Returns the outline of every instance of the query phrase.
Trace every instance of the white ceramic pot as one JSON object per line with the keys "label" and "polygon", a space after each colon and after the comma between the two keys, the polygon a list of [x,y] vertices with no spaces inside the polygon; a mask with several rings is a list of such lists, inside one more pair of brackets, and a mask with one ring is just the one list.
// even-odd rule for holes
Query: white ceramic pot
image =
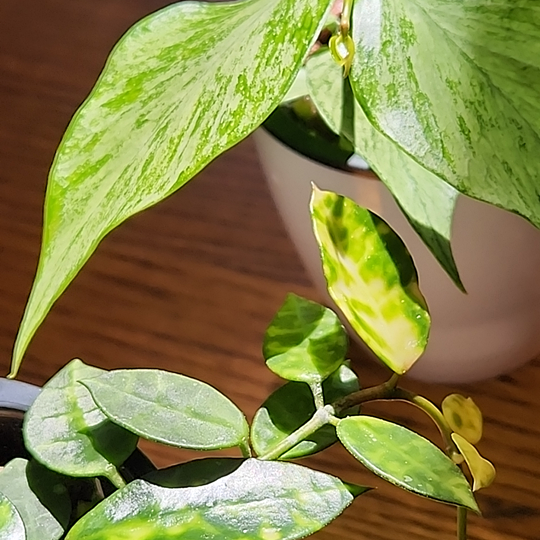
{"label": "white ceramic pot", "polygon": [[540,232],[520,217],[463,196],[458,199],[453,227],[453,251],[467,294],[460,292],[442,269],[409,224],[386,187],[369,172],[362,176],[349,174],[323,166],[296,153],[260,128],[254,135],[256,144],[272,195],[290,235],[311,278],[321,291],[326,291],[317,246],[312,232],[308,206],[312,181],[318,186],[347,196],[379,215],[395,229],[410,250],[418,270],[421,289],[427,300],[432,318],[432,327],[427,351],[410,372],[413,377],[434,382],[468,382],[492,377],[510,370],[536,357],[540,352]]}

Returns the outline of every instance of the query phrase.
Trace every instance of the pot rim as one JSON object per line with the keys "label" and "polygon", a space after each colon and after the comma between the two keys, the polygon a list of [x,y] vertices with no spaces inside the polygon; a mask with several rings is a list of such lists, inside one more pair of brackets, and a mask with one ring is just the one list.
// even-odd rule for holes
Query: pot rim
{"label": "pot rim", "polygon": [[0,378],[0,407],[10,409],[20,410],[24,412],[28,410],[39,394],[41,390],[38,386],[22,381],[3,378]]}

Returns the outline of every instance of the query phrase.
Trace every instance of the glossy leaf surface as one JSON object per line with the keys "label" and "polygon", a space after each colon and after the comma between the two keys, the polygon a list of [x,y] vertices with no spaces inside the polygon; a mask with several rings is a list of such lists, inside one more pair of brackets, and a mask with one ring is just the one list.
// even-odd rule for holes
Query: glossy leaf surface
{"label": "glossy leaf surface", "polygon": [[0,540],[25,540],[25,528],[21,517],[17,510],[10,500],[0,492]]}
{"label": "glossy leaf surface", "polygon": [[[303,425],[312,417],[316,410],[313,395],[308,385],[300,382],[289,382],[272,393],[256,413],[253,420],[251,431],[251,439],[253,447],[257,455],[262,455]],[[358,379],[352,370],[346,365],[342,365],[323,382],[324,403],[330,403],[359,389]],[[322,450],[335,443],[337,439],[334,426],[326,424],[312,435],[282,455],[280,459],[293,459],[313,454]]]}
{"label": "glossy leaf surface", "polygon": [[353,26],[356,51],[351,77],[356,94],[374,126],[397,143],[423,166],[451,184],[461,192],[518,213],[540,227],[540,202],[538,186],[540,179],[540,18],[537,5],[526,0],[472,0],[464,2],[449,0],[365,0],[354,3]]}
{"label": "glossy leaf surface", "polygon": [[475,447],[463,437],[456,433],[452,433],[452,438],[454,442],[463,456],[472,475],[473,479],[473,491],[485,488],[492,484],[496,476],[496,472],[495,468],[491,462],[481,456]]}
{"label": "glossy leaf surface", "polygon": [[[463,288],[451,249],[451,225],[458,193],[454,188],[421,166],[394,143],[374,128],[359,105],[353,100],[346,112],[354,129],[342,135],[349,136],[357,154],[369,161],[369,165],[392,193],[412,226],[448,274],[459,287]],[[344,100],[342,71],[327,50],[314,56],[307,63],[306,70],[309,93],[319,112],[331,129],[338,134],[342,133],[344,109]]]}
{"label": "glossy leaf surface", "polygon": [[366,416],[358,416],[342,419],[337,427],[337,433],[340,440],[351,454],[370,470],[382,478],[404,489],[425,497],[448,503],[463,506],[478,512],[478,508],[467,481],[461,471],[442,451],[425,438],[401,426],[378,418]]}
{"label": "glossy leaf surface", "polygon": [[95,88],[72,120],[58,151],[50,174],[46,197],[43,245],[38,271],[16,344],[12,371],[16,371],[30,339],[54,302],[72,280],[106,234],[130,216],[160,201],[181,187],[214,158],[244,138],[263,121],[284,97],[323,22],[331,0],[243,0],[228,3],[178,2],[149,16],[134,26],[115,47]]}
{"label": "glossy leaf surface", "polygon": [[310,383],[321,382],[339,367],[343,361],[347,352],[348,340],[345,330],[334,312],[322,305],[290,293],[284,303],[270,324],[265,334],[263,346],[263,355],[269,368],[283,379]]}
{"label": "glossy leaf surface", "polygon": [[35,462],[29,462],[25,459],[17,458],[8,463],[0,474],[0,493],[8,497],[23,520],[27,540],[57,540],[63,535],[69,519],[71,510],[71,503],[67,489],[61,476],[52,472]]}
{"label": "glossy leaf surface", "polygon": [[24,433],[26,447],[35,458],[50,469],[67,475],[85,477],[104,476],[110,479],[113,483],[117,482],[117,466],[121,465],[134,450],[138,440],[135,435],[112,423],[98,408],[87,389],[77,381],[81,379],[98,376],[103,370],[86,365],[79,360],[73,360],[53,377],[44,387],[25,416]]}
{"label": "glossy leaf surface", "polygon": [[319,190],[314,186],[311,201],[311,211],[314,230],[321,252],[323,267],[330,295],[341,310],[355,331],[385,364],[396,373],[405,373],[422,354],[427,344],[430,325],[430,320],[424,300],[418,288],[417,274],[411,258],[402,242],[384,221],[347,198],[334,193]]}
{"label": "glossy leaf surface", "polygon": [[470,397],[466,398],[459,394],[451,394],[444,399],[442,403],[442,411],[445,418],[452,430],[460,435],[472,444],[476,444],[481,440],[483,429],[483,419],[481,411]]}
{"label": "glossy leaf surface", "polygon": [[339,479],[294,464],[254,460],[210,459],[184,465],[177,472],[167,470],[167,485],[171,485],[171,477],[177,477],[181,480],[175,485],[184,486],[186,478],[197,485],[193,487],[164,487],[142,480],[136,480],[104,501],[80,520],[68,534],[67,540],[108,540],[112,538],[133,538],[133,530],[142,539],[157,538],[171,540],[238,540],[245,538],[256,540],[293,540],[314,533],[340,514],[353,501],[353,495]]}
{"label": "glossy leaf surface", "polygon": [[249,428],[243,413],[225,396],[212,387],[200,381],[173,373],[151,369],[131,369],[105,372],[97,377],[82,380],[103,412],[114,422],[145,438],[178,447],[203,450],[220,449],[241,445],[247,440]]}

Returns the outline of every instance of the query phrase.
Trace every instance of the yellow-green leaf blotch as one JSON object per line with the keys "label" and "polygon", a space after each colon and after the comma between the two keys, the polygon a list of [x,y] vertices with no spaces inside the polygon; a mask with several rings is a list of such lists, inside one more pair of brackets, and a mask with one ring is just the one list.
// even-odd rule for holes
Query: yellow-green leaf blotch
{"label": "yellow-green leaf blotch", "polygon": [[425,350],[430,328],[430,319],[424,299],[419,290],[416,270],[409,254],[402,241],[383,220],[366,209],[362,208],[350,199],[328,191],[322,191],[313,185],[311,204],[312,222],[321,253],[324,274],[328,285],[328,291],[355,331],[385,364],[396,373],[403,374],[412,366]]}
{"label": "yellow-green leaf blotch", "polygon": [[492,463],[481,456],[475,447],[463,437],[456,433],[452,433],[452,438],[454,442],[463,456],[472,475],[473,479],[473,491],[477,491],[480,489],[485,488],[492,484],[496,476],[496,470]]}
{"label": "yellow-green leaf blotch", "polygon": [[483,419],[481,411],[470,397],[466,398],[459,394],[451,394],[444,399],[442,403],[442,411],[445,418],[452,430],[460,435],[473,445],[478,443],[482,437],[483,427]]}

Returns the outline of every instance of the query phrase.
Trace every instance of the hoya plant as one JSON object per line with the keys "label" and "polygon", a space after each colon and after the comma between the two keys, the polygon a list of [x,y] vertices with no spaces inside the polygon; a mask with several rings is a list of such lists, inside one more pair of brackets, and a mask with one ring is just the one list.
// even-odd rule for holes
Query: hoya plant
{"label": "hoya plant", "polygon": [[178,2],[152,14],[133,26],[115,46],[97,83],[68,126],[51,168],[45,204],[43,242],[39,266],[14,349],[11,376],[15,376],[31,338],[52,306],[109,231],[134,214],[148,208],[182,187],[213,159],[249,135],[295,90],[294,84],[322,31],[331,35],[320,56],[315,55],[306,63],[308,90],[321,116],[365,159],[391,191],[415,230],[459,287],[463,288],[451,249],[451,222],[459,192],[516,213],[538,227],[540,223],[539,173],[540,169],[540,17],[537,7],[528,0],[341,0],[336,21],[334,0],[239,0],[228,2]]}
{"label": "hoya plant", "polygon": [[[74,359],[48,381],[25,416],[23,434],[31,459],[15,458],[0,471],[0,540],[104,540],[130,538],[150,539],[267,540],[295,540],[311,535],[331,522],[355,499],[371,489],[293,462],[339,442],[366,468],[396,486],[417,495],[456,506],[458,515],[457,539],[465,540],[467,511],[479,512],[473,492],[492,483],[495,468],[474,449],[482,434],[482,414],[471,399],[454,393],[446,398],[440,407],[403,387],[400,379],[422,354],[428,339],[430,320],[411,257],[401,241],[384,221],[347,198],[314,188],[311,204],[312,219],[330,294],[349,322],[393,374],[378,386],[363,388],[347,358],[348,336],[337,315],[327,307],[292,294],[288,296],[266,331],[262,353],[269,369],[286,381],[263,402],[250,425],[241,411],[219,391],[201,381],[157,369],[101,370]],[[442,448],[403,426],[362,412],[362,404],[376,400],[404,401],[421,409],[434,421],[442,436]],[[140,437],[174,447],[201,451],[225,450],[222,457],[197,459],[157,471],[150,463],[134,468],[132,458]]]}

